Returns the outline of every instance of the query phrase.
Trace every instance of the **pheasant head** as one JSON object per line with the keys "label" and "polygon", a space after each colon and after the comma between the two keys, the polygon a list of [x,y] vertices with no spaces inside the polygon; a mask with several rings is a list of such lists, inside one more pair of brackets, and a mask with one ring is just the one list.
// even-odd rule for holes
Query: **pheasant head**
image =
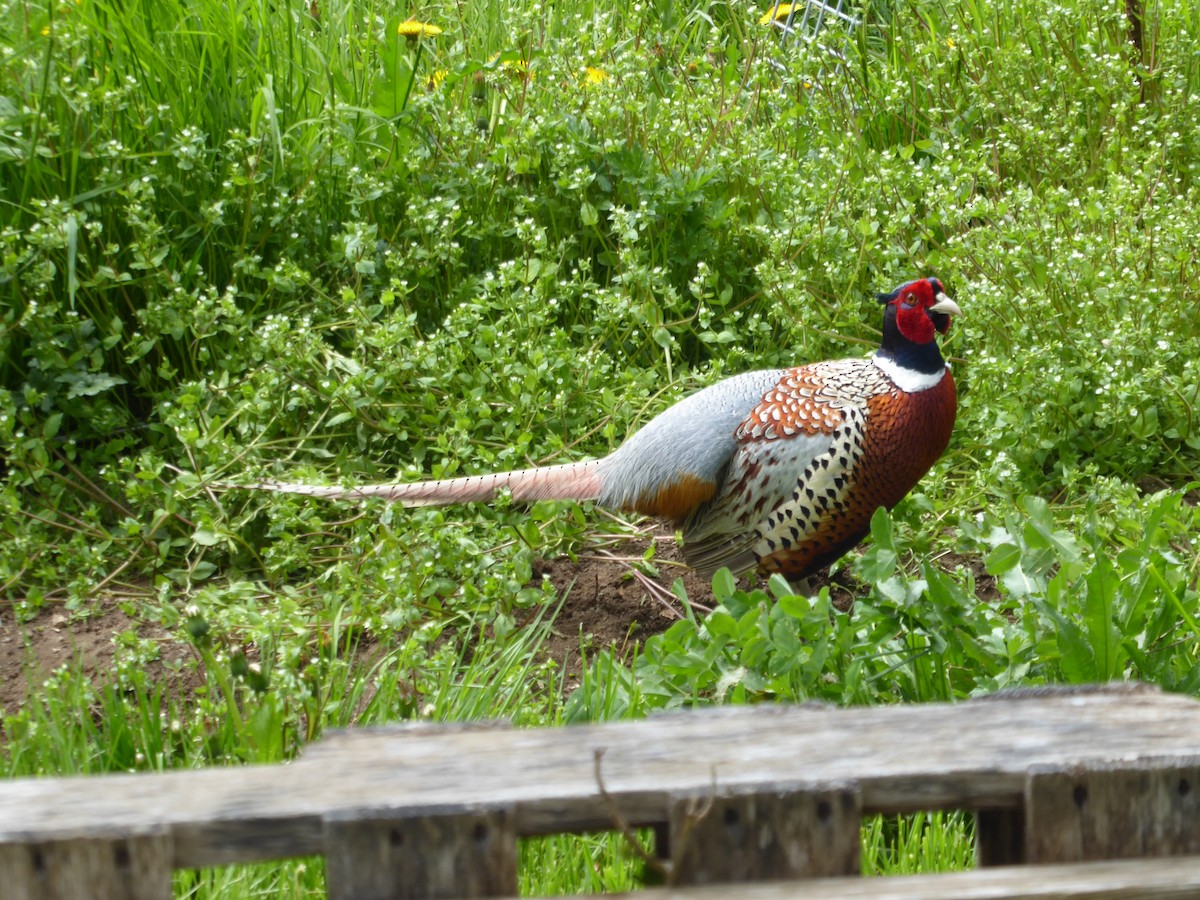
{"label": "pheasant head", "polygon": [[915,373],[932,375],[940,373],[945,365],[935,340],[936,336],[948,332],[951,315],[961,315],[961,309],[945,292],[941,282],[935,278],[926,278],[907,283],[888,294],[882,294],[877,297],[885,306],[883,335],[878,355],[902,369]]}

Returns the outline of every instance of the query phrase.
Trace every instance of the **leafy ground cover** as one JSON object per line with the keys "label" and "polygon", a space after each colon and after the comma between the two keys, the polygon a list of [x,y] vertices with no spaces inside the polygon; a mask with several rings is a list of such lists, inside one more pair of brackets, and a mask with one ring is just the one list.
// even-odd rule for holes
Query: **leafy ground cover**
{"label": "leafy ground cover", "polygon": [[[505,715],[526,726],[633,715],[668,706],[774,699],[869,703],[954,699],[1013,685],[1137,678],[1196,694],[1200,344],[1194,247],[1200,233],[1197,12],[1186,0],[1125,4],[862,3],[862,28],[823,35],[844,62],[759,22],[765,10],[726,2],[437,3],[404,9],[356,0],[299,4],[0,0],[0,576],[3,671],[11,683],[45,634],[92,635],[100,622],[117,621],[106,678],[48,653],[20,703],[5,693],[2,768],[8,776],[283,760],[332,725]],[[946,458],[811,598],[782,583],[686,582],[665,619],[657,595],[628,597],[604,621],[583,619],[626,578],[675,582],[666,539],[645,543],[647,527],[569,503],[412,511],[213,490],[211,484],[265,476],[346,482],[437,477],[598,455],[685,392],[742,369],[867,352],[879,333],[873,293],[917,274],[938,274],[966,312],[947,343],[960,387],[960,421]],[[524,889],[555,892],[629,885],[637,866],[613,836],[529,843]],[[969,827],[958,817],[872,822],[865,831],[868,871],[961,866],[969,857]],[[187,896],[296,895],[320,889],[319,861],[180,875]]]}

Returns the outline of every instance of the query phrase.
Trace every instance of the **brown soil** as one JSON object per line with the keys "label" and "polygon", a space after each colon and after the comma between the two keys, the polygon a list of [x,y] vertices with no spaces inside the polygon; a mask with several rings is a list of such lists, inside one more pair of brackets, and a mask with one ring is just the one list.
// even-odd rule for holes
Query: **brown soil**
{"label": "brown soil", "polygon": [[[559,664],[564,675],[563,686],[567,692],[578,684],[582,659],[610,647],[625,659],[648,638],[663,631],[685,614],[682,602],[671,592],[674,581],[681,577],[689,601],[701,616],[713,603],[710,581],[683,567],[681,553],[669,535],[605,537],[581,551],[576,560],[564,557],[537,563],[535,583],[548,576],[563,601],[541,655]],[[59,608],[48,607],[32,622],[17,625],[11,610],[0,607],[0,714],[14,714],[27,697],[29,685],[36,686],[62,665],[79,666],[88,677],[102,684],[112,670],[117,652],[115,637],[128,630],[159,645],[160,658],[146,666],[151,678],[166,678],[172,694],[187,693],[203,681],[195,666],[179,664],[192,654],[189,646],[160,625],[133,619],[119,608],[120,597],[107,597],[87,617],[72,616]],[[998,597],[994,578],[983,573],[982,560],[950,554],[938,561],[949,572],[961,566],[973,570],[978,596],[989,603]],[[828,581],[824,575],[811,580],[812,590],[828,583],[835,604],[844,611],[852,605],[854,596],[866,590],[843,571]],[[656,547],[651,563],[644,562],[643,555],[652,542]],[[540,610],[530,610],[523,624],[534,621]]]}
{"label": "brown soil", "polygon": [[115,636],[131,630],[140,638],[156,641],[161,656],[144,667],[151,678],[166,678],[172,691],[186,693],[201,681],[188,666],[179,665],[190,655],[189,647],[178,642],[170,632],[158,625],[135,620],[119,608],[120,597],[111,596],[102,600],[88,616],[74,616],[57,607],[47,607],[31,622],[19,624],[10,609],[0,608],[0,714],[14,714],[23,703],[32,684],[34,691],[50,675],[62,666],[77,667],[92,681],[102,685],[113,670],[117,652]]}
{"label": "brown soil", "polygon": [[951,552],[943,555],[937,559],[937,563],[942,570],[949,572],[953,572],[961,568],[971,572],[975,582],[975,596],[984,603],[996,603],[1000,598],[996,577],[986,573],[984,561],[981,557],[975,556],[970,557]]}
{"label": "brown soil", "polygon": [[642,556],[653,540],[648,538],[616,539],[582,551],[575,560],[566,557],[539,561],[534,571],[535,582],[549,577],[563,603],[541,650],[543,657],[561,664],[566,691],[578,685],[582,658],[609,647],[625,658],[646,639],[661,632],[684,615],[682,602],[672,594],[672,584],[681,577],[689,601],[701,614],[714,603],[710,581],[683,567],[681,554],[672,540],[658,541],[652,564],[645,564]]}
{"label": "brown soil", "polygon": [[[684,567],[681,550],[670,536],[612,536],[581,552],[575,560],[564,557],[538,563],[534,580],[549,576],[563,603],[541,652],[545,658],[561,664],[566,692],[578,685],[583,658],[609,647],[621,657],[627,659],[643,641],[665,630],[686,614],[683,603],[673,594],[672,585],[681,577],[685,593],[699,618],[713,606],[712,581]],[[841,571],[830,580],[826,572],[810,579],[810,590],[828,585],[834,605],[843,610],[851,608],[855,594],[866,590]],[[642,556],[652,544],[656,545],[651,564],[645,564]],[[740,587],[762,586],[759,582],[742,579]]]}

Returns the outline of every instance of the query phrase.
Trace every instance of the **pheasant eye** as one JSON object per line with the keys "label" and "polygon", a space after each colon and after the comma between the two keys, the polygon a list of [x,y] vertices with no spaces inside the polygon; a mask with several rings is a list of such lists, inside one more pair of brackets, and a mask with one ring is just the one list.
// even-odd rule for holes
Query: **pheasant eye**
{"label": "pheasant eye", "polygon": [[904,297],[903,301],[903,305],[908,308],[914,307],[915,301],[915,296],[910,293]]}

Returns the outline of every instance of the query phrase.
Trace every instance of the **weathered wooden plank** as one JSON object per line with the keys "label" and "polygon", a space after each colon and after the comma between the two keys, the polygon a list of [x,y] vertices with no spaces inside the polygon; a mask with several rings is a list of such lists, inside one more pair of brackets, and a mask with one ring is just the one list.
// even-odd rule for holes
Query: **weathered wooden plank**
{"label": "weathered wooden plank", "polygon": [[675,884],[701,884],[859,874],[862,810],[857,786],[852,784],[813,786],[769,786],[761,790],[722,794],[700,794],[676,798],[671,804],[669,819],[672,876]]}
{"label": "weathered wooden plank", "polygon": [[1037,863],[1200,854],[1200,766],[1191,759],[1177,766],[1161,765],[1152,769],[1124,761],[1112,765],[1032,771],[1027,780],[1025,817],[1026,821],[1027,861]]}
{"label": "weathered wooden plank", "polygon": [[517,892],[517,838],[511,811],[497,811],[413,820],[399,810],[394,816],[364,820],[353,818],[329,818],[325,823],[327,892],[331,900],[411,900],[422,898],[468,898],[509,896]]}
{"label": "weathered wooden plank", "polygon": [[382,736],[387,737],[402,729],[407,738],[415,740],[425,736],[441,739],[452,734],[477,733],[489,733],[512,730],[513,724],[505,720],[481,720],[479,721],[442,723],[430,721],[415,721],[401,725],[367,726],[343,729],[332,729],[324,733],[320,741],[308,746],[305,751],[305,759],[309,760],[326,756],[337,756],[361,746],[363,741],[370,741]]}
{"label": "weathered wooden plank", "polygon": [[38,868],[34,864],[34,856],[29,847],[19,844],[0,844],[0,885],[4,886],[4,896],[10,900],[35,900],[38,896],[39,885],[38,876]]}
{"label": "weathered wooden plank", "polygon": [[1062,767],[1104,761],[1200,760],[1200,703],[1179,695],[1113,693],[1059,694],[967,703],[842,709],[816,707],[762,706],[693,711],[635,722],[553,729],[397,729],[338,738],[336,752],[317,752],[290,765],[64,779],[26,779],[0,783],[0,843],[65,839],[81,835],[117,839],[153,823],[170,827],[177,869],[324,852],[322,819],[348,812],[364,816],[396,809],[453,811],[512,808],[519,835],[612,827],[612,806],[599,797],[593,763],[595,751],[605,751],[605,780],[614,805],[633,824],[665,823],[674,794],[707,790],[714,773],[723,790],[751,784],[858,781],[865,812],[895,812],[937,808],[1019,809],[1024,801],[1026,773],[1033,766]]}
{"label": "weathered wooden plank", "polygon": [[1183,857],[1153,860],[1133,860],[1064,865],[999,867],[958,873],[875,878],[825,878],[795,882],[680,887],[653,889],[626,896],[646,900],[789,900],[793,898],[820,898],[824,900],[1071,900],[1192,900],[1200,895],[1200,857]]}
{"label": "weathered wooden plank", "polygon": [[160,832],[113,840],[79,838],[71,840],[27,844],[13,843],[0,846],[0,896],[14,900],[75,900],[86,897],[90,900],[169,900],[172,896],[172,855],[170,838],[164,829]]}

